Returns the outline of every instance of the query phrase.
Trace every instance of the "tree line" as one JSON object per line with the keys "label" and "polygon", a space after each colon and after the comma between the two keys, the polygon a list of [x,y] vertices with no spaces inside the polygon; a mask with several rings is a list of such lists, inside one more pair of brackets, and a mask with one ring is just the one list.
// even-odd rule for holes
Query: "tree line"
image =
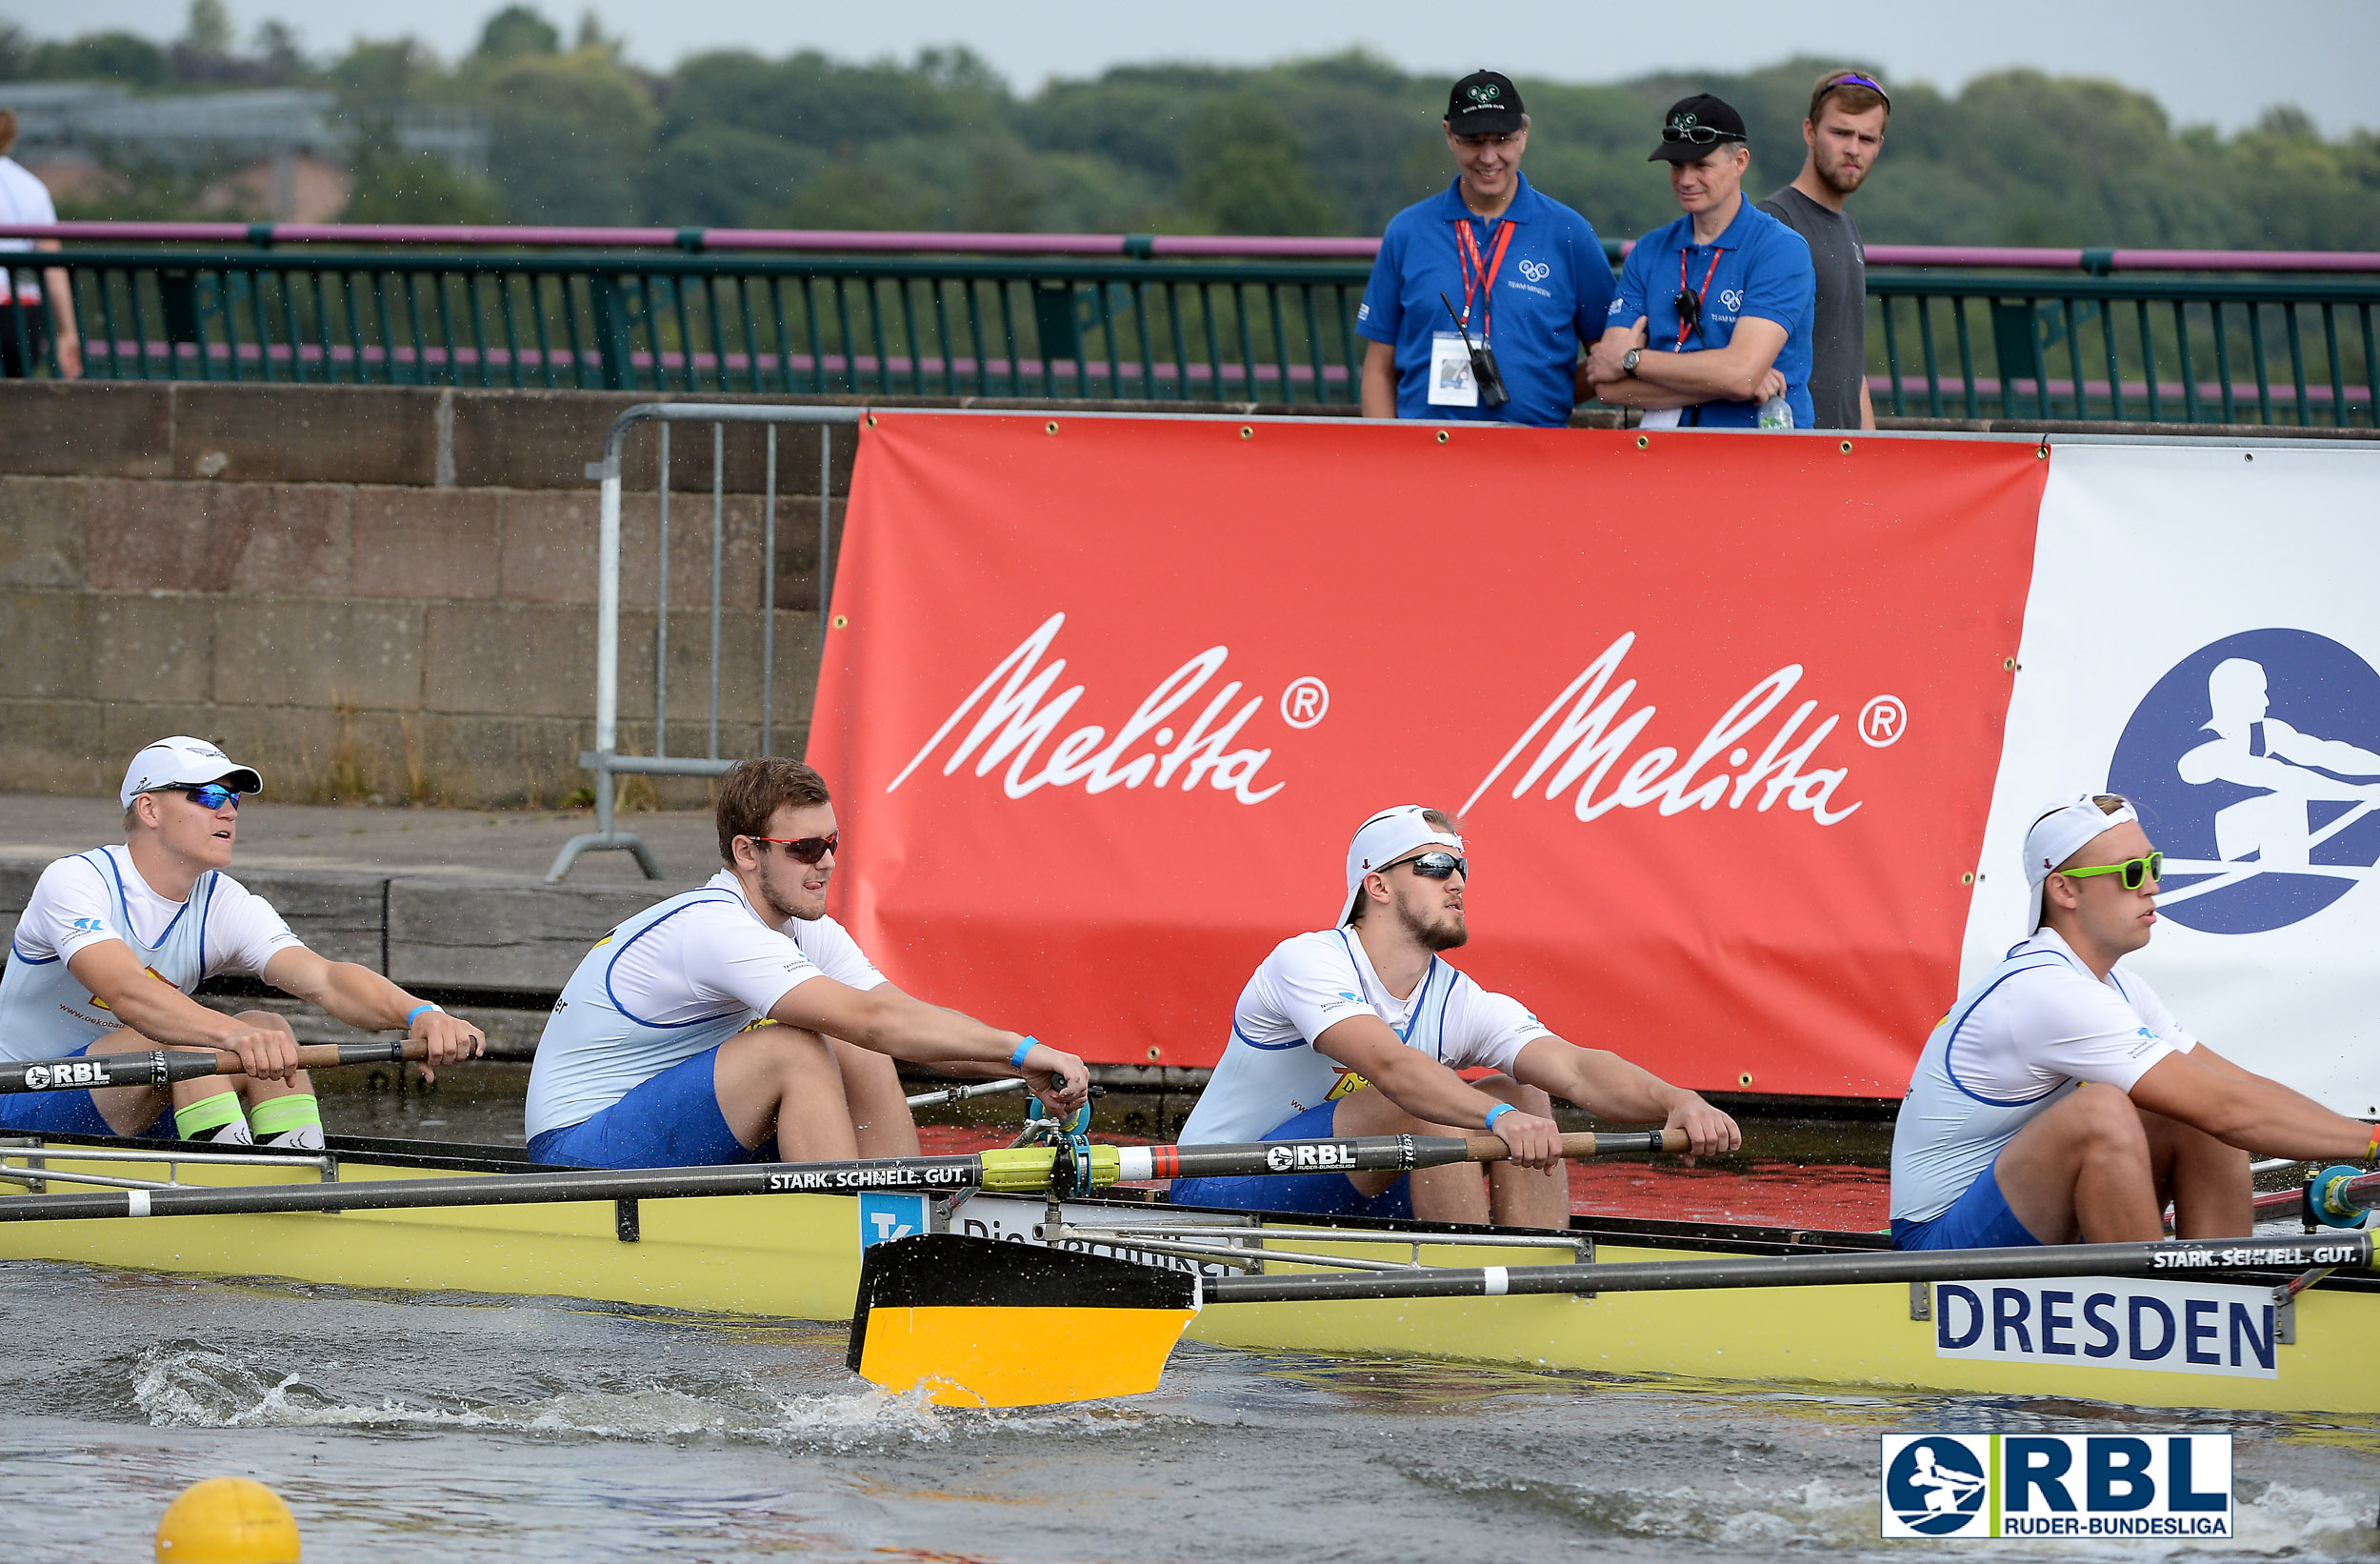
{"label": "tree line", "polygon": [[[194,0],[186,35],[165,44],[119,31],[41,42],[0,23],[0,79],[107,79],[145,90],[303,84],[331,90],[353,131],[351,221],[647,224],[671,226],[1317,234],[1375,233],[1394,211],[1445,186],[1451,172],[1438,130],[1449,77],[1412,75],[1363,51],[1261,67],[1128,66],[1021,94],[965,49],[927,50],[907,62],[847,63],[808,50],[776,59],[736,50],[693,54],[663,73],[631,63],[589,15],[570,35],[525,4],[495,11],[470,52],[450,64],[410,38],[358,42],[334,58],[310,58],[286,27],[268,23],[246,50],[233,45],[221,0]],[[2155,98],[2110,82],[2013,70],[1975,78],[1955,93],[1898,81],[1885,155],[1853,210],[1870,243],[2380,250],[2380,135],[2367,129],[2326,139],[2298,110],[2278,106],[2240,133],[2175,125]],[[1659,167],[1646,162],[1665,105],[1692,90],[1715,91],[1742,110],[1752,130],[1756,191],[1787,182],[1801,164],[1798,122],[1818,71],[1861,61],[1795,58],[1749,72],[1659,73],[1611,85],[1570,85],[1514,72],[1534,121],[1524,171],[1610,236],[1631,236],[1676,215]],[[479,109],[493,128],[486,180],[461,175],[432,157],[399,155],[386,129],[405,108]],[[134,168],[114,194],[73,216],[176,216],[193,196],[189,183]]]}

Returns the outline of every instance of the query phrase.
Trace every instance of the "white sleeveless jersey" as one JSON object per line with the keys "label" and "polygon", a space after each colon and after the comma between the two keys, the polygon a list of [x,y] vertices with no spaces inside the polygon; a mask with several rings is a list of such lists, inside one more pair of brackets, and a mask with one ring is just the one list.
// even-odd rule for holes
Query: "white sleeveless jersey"
{"label": "white sleeveless jersey", "polygon": [[1406,1043],[1454,1070],[1480,1065],[1509,1071],[1523,1045],[1551,1033],[1516,1000],[1488,991],[1436,956],[1411,993],[1400,1000],[1383,986],[1352,928],[1304,933],[1284,942],[1257,968],[1239,999],[1225,1053],[1178,1137],[1183,1144],[1254,1141],[1306,1110],[1365,1084],[1312,1047],[1313,1038],[1351,1014],[1375,1013]]}
{"label": "white sleeveless jersey", "polygon": [[765,1017],[784,995],[808,979],[827,975],[859,990],[885,982],[841,926],[827,917],[773,930],[751,910],[732,875],[723,872],[703,888],[670,897],[625,920],[587,953],[566,985],[538,1044],[525,1109],[528,1137],[583,1122],[657,1073],[715,1046]]}
{"label": "white sleeveless jersey", "polygon": [[2026,1124],[2085,1080],[2128,1090],[2159,1060],[2197,1045],[2143,979],[2113,968],[2105,982],[2094,977],[2056,932],[2046,928],[2011,949],[2002,962],[1961,998],[1928,1038],[1897,1117],[1892,1153],[1890,1214],[1894,1220],[1930,1221],[1949,1209]]}
{"label": "white sleeveless jersey", "polygon": [[[90,945],[111,939],[123,941],[152,975],[188,994],[207,977],[227,971],[258,972],[273,952],[301,944],[268,903],[218,871],[202,872],[184,903],[173,904],[127,877],[138,875],[125,848],[104,848],[56,860],[45,870],[13,934],[5,976],[0,976],[0,1059],[39,1059],[73,1054],[125,1025],[69,970],[68,959]],[[151,939],[142,937],[133,903],[164,925]]]}

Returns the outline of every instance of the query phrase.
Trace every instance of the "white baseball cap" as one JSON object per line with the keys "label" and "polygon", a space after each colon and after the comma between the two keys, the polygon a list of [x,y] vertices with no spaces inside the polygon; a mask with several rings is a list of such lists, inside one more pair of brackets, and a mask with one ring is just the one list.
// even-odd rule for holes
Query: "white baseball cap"
{"label": "white baseball cap", "polygon": [[1357,828],[1347,856],[1347,894],[1338,921],[1343,926],[1354,912],[1366,875],[1430,847],[1444,847],[1459,857],[1465,853],[1463,837],[1440,832],[1426,820],[1424,805],[1396,806],[1374,814]]}
{"label": "white baseball cap", "polygon": [[2119,825],[2139,820],[2129,800],[2111,813],[2103,812],[2093,792],[2087,792],[2052,804],[2032,824],[2027,832],[2024,850],[2030,893],[2027,936],[2039,930],[2044,920],[2044,888],[2049,875],[2095,837]]}
{"label": "white baseball cap", "polygon": [[129,808],[136,795],[146,792],[222,782],[240,793],[261,792],[262,777],[255,769],[235,763],[214,745],[194,737],[176,735],[154,742],[136,753],[127,771],[120,793],[120,807]]}

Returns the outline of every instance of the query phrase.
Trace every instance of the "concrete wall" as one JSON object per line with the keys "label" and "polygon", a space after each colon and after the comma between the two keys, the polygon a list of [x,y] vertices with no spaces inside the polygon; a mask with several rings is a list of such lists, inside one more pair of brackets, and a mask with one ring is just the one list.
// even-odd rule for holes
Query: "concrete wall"
{"label": "concrete wall", "polygon": [[[575,756],[592,742],[596,490],[582,474],[628,395],[219,386],[72,386],[0,383],[0,639],[11,665],[0,687],[0,789],[106,793],[117,783],[123,757],[154,736],[178,730],[213,737],[270,771],[280,797],[318,802],[352,797],[486,806],[555,803],[586,782]],[[758,743],[762,612],[775,614],[774,749],[800,752],[815,684],[819,460],[816,430],[780,430],[776,580],[763,585],[763,433],[730,429],[726,476],[721,752],[750,753]],[[675,431],[670,538],[670,750],[700,754],[708,744],[711,494],[709,430]],[[623,522],[622,748],[648,749],[653,729],[658,517],[656,443],[649,430],[632,440]],[[849,483],[850,431],[836,439],[830,491]],[[701,800],[703,783],[665,782],[664,787]]]}

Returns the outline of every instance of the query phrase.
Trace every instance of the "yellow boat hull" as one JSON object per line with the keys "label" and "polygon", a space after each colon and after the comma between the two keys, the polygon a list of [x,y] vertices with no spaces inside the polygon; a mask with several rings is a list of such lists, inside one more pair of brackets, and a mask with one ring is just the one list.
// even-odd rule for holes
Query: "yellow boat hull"
{"label": "yellow boat hull", "polygon": [[[2380,1290],[2311,1289],[2295,1299],[2294,1340],[2272,1340],[2270,1377],[2136,1368],[2077,1354],[2068,1363],[1990,1361],[1943,1353],[1932,1320],[1913,1317],[1910,1287],[1892,1284],[1756,1290],[1213,1305],[1197,1314],[1189,1338],[1220,1346],[1346,1355],[1407,1355],[1690,1380],[2099,1400],[2133,1406],[2353,1413],[2380,1412],[2380,1354],[2369,1350],[2380,1324]],[[265,1277],[372,1290],[561,1296],[668,1309],[825,1320],[849,1319],[858,1285],[861,1245],[855,1195],[792,1194],[648,1200],[632,1205],[632,1238],[614,1201],[404,1211],[0,1222],[0,1257],[75,1262],[149,1272]],[[1424,1263],[1450,1266],[1551,1264],[1572,1258],[1558,1239],[1544,1252],[1443,1244],[1421,1248]],[[1598,1261],[1714,1258],[1728,1250],[1605,1241]],[[182,1166],[182,1181],[227,1185],[291,1182],[283,1169]],[[340,1181],[455,1176],[420,1168],[341,1159]],[[1329,1252],[1403,1261],[1413,1253],[1408,1242],[1350,1242]],[[153,1165],[81,1163],[79,1170],[131,1178],[155,1177]],[[1038,1208],[1011,1197],[977,1196],[1023,1214]],[[42,1199],[15,1189],[0,1198]]]}

